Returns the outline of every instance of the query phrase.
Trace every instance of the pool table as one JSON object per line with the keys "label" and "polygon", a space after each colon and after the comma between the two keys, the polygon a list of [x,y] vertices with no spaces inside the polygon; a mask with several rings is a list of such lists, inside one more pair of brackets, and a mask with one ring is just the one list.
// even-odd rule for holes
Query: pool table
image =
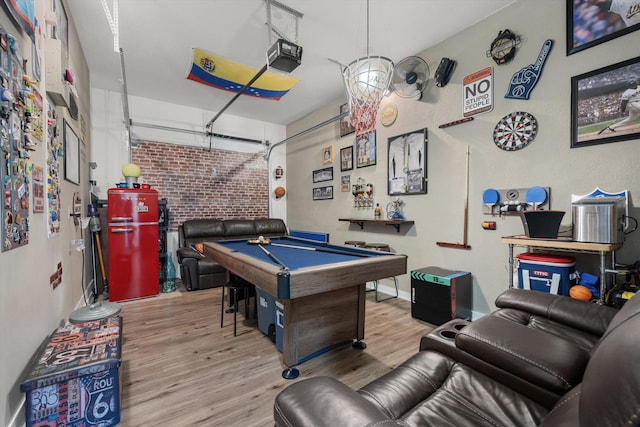
{"label": "pool table", "polygon": [[278,237],[263,245],[253,244],[246,240],[232,240],[204,243],[204,253],[232,273],[243,278],[276,298],[284,306],[283,361],[290,368],[332,347],[355,339],[364,348],[365,301],[366,282],[399,275],[407,273],[407,255],[374,251],[291,237]]}

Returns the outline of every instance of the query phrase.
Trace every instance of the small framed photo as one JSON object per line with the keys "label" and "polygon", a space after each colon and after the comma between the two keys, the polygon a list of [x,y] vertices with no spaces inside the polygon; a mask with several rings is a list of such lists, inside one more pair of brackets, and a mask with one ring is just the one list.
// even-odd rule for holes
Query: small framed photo
{"label": "small framed photo", "polygon": [[329,168],[325,168],[313,171],[313,183],[328,181],[333,180],[333,167],[327,167]]}
{"label": "small framed photo", "polygon": [[350,175],[344,175],[346,176],[341,176],[341,191],[344,192],[348,192],[351,190],[350,179]]}
{"label": "small framed photo", "polygon": [[340,136],[342,137],[355,132],[355,128],[352,119],[348,103],[340,105],[340,114],[347,112],[349,112],[349,114],[340,120]]}
{"label": "small framed photo", "polygon": [[332,164],[333,162],[333,145],[328,145],[330,146],[324,146],[322,149],[322,164],[325,165]]}
{"label": "small framed photo", "polygon": [[348,171],[353,169],[353,146],[349,146],[340,150],[340,171]]}
{"label": "small framed photo", "polygon": [[376,163],[376,131],[374,130],[362,134],[356,138],[356,145],[357,161],[356,166],[359,168],[375,165]]}
{"label": "small framed photo", "polygon": [[626,34],[640,29],[640,22],[638,18],[638,4],[633,2],[615,1],[571,0],[566,0],[567,39],[567,56],[614,39]]}
{"label": "small framed photo", "polygon": [[326,187],[321,187],[313,188],[313,200],[322,200],[333,199],[333,186],[324,186]]}
{"label": "small framed photo", "polygon": [[640,56],[628,60],[572,77],[571,82],[571,148],[636,139],[640,138],[640,84]]}

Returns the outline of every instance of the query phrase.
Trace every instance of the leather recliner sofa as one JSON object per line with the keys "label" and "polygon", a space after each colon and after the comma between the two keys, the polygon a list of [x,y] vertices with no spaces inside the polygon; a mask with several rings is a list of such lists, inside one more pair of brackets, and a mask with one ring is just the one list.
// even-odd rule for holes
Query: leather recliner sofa
{"label": "leather recliner sofa", "polygon": [[[509,290],[499,297],[496,311],[473,322],[453,320],[422,337],[419,352],[388,373],[356,391],[332,377],[318,377],[302,380],[286,388],[276,398],[274,406],[275,426],[506,426],[580,427],[640,426],[640,365],[640,297],[634,296],[619,311],[592,303],[553,296],[538,298],[536,291]],[[584,333],[597,337],[591,346],[583,344]],[[530,319],[525,323],[515,319]]]}
{"label": "leather recliner sofa", "polygon": [[268,237],[285,236],[289,233],[283,220],[275,218],[237,219],[224,220],[208,218],[206,219],[195,219],[184,221],[179,227],[178,231],[179,247],[177,251],[177,257],[180,267],[181,278],[185,287],[188,291],[219,287],[225,284],[227,280],[227,270],[212,260],[192,248],[193,244],[223,240],[240,239],[251,239],[260,236]]}

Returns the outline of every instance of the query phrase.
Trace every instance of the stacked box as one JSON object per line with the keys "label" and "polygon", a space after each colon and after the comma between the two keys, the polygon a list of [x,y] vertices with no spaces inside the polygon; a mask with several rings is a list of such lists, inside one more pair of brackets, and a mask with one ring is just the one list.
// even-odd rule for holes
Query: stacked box
{"label": "stacked box", "polygon": [[105,427],[117,425],[120,420],[120,386],[118,370],[121,360],[121,317],[114,317],[93,321],[66,325],[55,330],[36,357],[27,378],[21,385],[20,390],[26,393],[26,426],[31,427],[49,426],[62,427],[87,427],[94,426]]}
{"label": "stacked box", "polygon": [[516,256],[518,263],[518,287],[523,289],[540,291],[560,295],[569,296],[569,289],[575,282],[575,258],[570,256],[565,256],[535,253],[523,253]]}
{"label": "stacked box", "polygon": [[472,277],[470,272],[456,271],[431,266],[422,269],[411,271],[411,309],[412,317],[425,321],[434,325],[440,325],[455,318],[460,318],[470,320],[472,316]]}

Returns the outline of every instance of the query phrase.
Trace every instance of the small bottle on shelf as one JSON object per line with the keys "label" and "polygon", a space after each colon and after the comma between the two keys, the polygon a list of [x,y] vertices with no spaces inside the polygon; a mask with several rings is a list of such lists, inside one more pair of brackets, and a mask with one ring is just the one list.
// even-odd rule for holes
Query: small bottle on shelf
{"label": "small bottle on shelf", "polygon": [[374,209],[374,217],[376,220],[380,220],[382,217],[382,212],[379,203],[376,203],[376,207]]}

